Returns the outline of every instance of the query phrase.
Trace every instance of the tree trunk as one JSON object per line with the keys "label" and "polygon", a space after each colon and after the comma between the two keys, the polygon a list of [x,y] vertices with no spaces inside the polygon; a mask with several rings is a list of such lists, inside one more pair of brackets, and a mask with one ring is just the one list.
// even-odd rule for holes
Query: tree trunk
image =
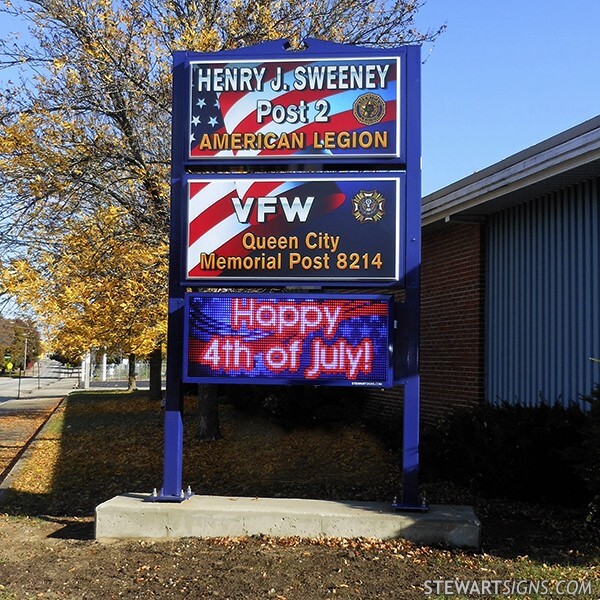
{"label": "tree trunk", "polygon": [[213,384],[211,385],[202,384],[198,386],[198,428],[196,438],[202,441],[214,441],[222,438],[220,427],[218,407],[218,386]]}
{"label": "tree trunk", "polygon": [[137,391],[136,378],[136,374],[135,370],[136,364],[136,357],[134,353],[129,354],[128,375],[128,391]]}
{"label": "tree trunk", "polygon": [[162,382],[161,377],[162,355],[162,349],[160,343],[153,351],[150,356],[149,367],[150,367],[149,382],[149,396],[150,400],[155,400],[160,401],[162,398]]}

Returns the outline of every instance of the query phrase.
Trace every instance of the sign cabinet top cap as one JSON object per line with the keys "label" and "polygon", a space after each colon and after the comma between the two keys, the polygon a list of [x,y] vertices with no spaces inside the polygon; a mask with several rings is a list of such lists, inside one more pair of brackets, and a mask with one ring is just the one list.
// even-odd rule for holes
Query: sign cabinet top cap
{"label": "sign cabinet top cap", "polygon": [[412,46],[404,45],[394,48],[383,48],[340,43],[311,37],[307,37],[302,40],[299,45],[293,45],[290,40],[286,39],[271,40],[240,48],[210,52],[176,51],[173,55],[179,55],[205,57],[210,54],[217,56],[239,55],[250,54],[263,57],[276,56],[281,57],[283,53],[298,54],[304,56],[326,57],[331,56],[338,57],[346,55],[375,56],[390,52],[395,53],[400,49],[407,49]]}

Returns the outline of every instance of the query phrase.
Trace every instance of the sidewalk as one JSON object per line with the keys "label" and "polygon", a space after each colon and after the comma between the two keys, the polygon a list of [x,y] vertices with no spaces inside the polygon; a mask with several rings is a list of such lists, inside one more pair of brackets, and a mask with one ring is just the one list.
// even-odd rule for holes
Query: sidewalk
{"label": "sidewalk", "polygon": [[30,389],[22,390],[21,398],[5,400],[0,405],[0,488],[4,488],[2,484],[27,447],[29,443],[37,434],[62,401],[77,385],[78,381],[77,377],[67,377],[42,385],[38,390],[36,385]]}

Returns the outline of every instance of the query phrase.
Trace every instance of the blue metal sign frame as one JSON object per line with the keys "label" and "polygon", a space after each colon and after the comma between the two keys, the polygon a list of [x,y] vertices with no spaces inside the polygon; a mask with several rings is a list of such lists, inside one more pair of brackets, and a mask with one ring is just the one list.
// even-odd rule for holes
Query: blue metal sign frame
{"label": "blue metal sign frame", "polygon": [[[396,384],[404,386],[403,473],[401,501],[393,506],[400,509],[422,510],[418,489],[419,457],[419,316],[421,248],[421,133],[420,91],[421,55],[419,46],[406,46],[381,50],[307,39],[303,51],[289,52],[287,41],[277,40],[238,50],[210,53],[175,52],[173,56],[173,119],[171,185],[171,222],[169,288],[169,332],[167,346],[167,390],[165,402],[164,474],[162,492],[152,499],[159,501],[180,501],[186,498],[182,485],[183,439],[183,398],[182,391],[183,341],[186,283],[181,276],[185,248],[183,200],[186,176],[191,173],[245,172],[266,170],[327,172],[370,171],[404,171],[406,179],[404,242],[404,276],[400,283],[404,291],[404,302],[396,305],[397,325],[394,337],[394,379]],[[396,58],[400,75],[396,103],[399,114],[398,136],[393,151],[373,154],[358,152],[356,156],[309,152],[305,157],[300,151],[280,157],[264,156],[239,158],[235,156],[212,158],[190,156],[191,124],[195,115],[191,108],[191,64],[242,61],[255,68],[257,61],[289,61],[293,59],[318,62],[322,65],[371,60],[380,65],[390,58]],[[360,118],[367,118],[372,108],[357,108]],[[379,104],[374,98],[365,97],[375,102],[375,115]],[[286,110],[286,117],[292,113]]]}

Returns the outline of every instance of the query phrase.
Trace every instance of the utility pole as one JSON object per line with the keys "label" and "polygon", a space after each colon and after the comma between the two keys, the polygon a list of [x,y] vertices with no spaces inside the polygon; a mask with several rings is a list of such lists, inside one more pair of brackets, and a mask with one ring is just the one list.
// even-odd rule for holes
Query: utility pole
{"label": "utility pole", "polygon": [[18,394],[17,398],[20,399],[21,385],[21,377],[22,373],[26,368],[27,352],[28,342],[28,338],[26,334],[25,338],[24,351],[23,363],[23,367],[19,372],[18,390]]}

